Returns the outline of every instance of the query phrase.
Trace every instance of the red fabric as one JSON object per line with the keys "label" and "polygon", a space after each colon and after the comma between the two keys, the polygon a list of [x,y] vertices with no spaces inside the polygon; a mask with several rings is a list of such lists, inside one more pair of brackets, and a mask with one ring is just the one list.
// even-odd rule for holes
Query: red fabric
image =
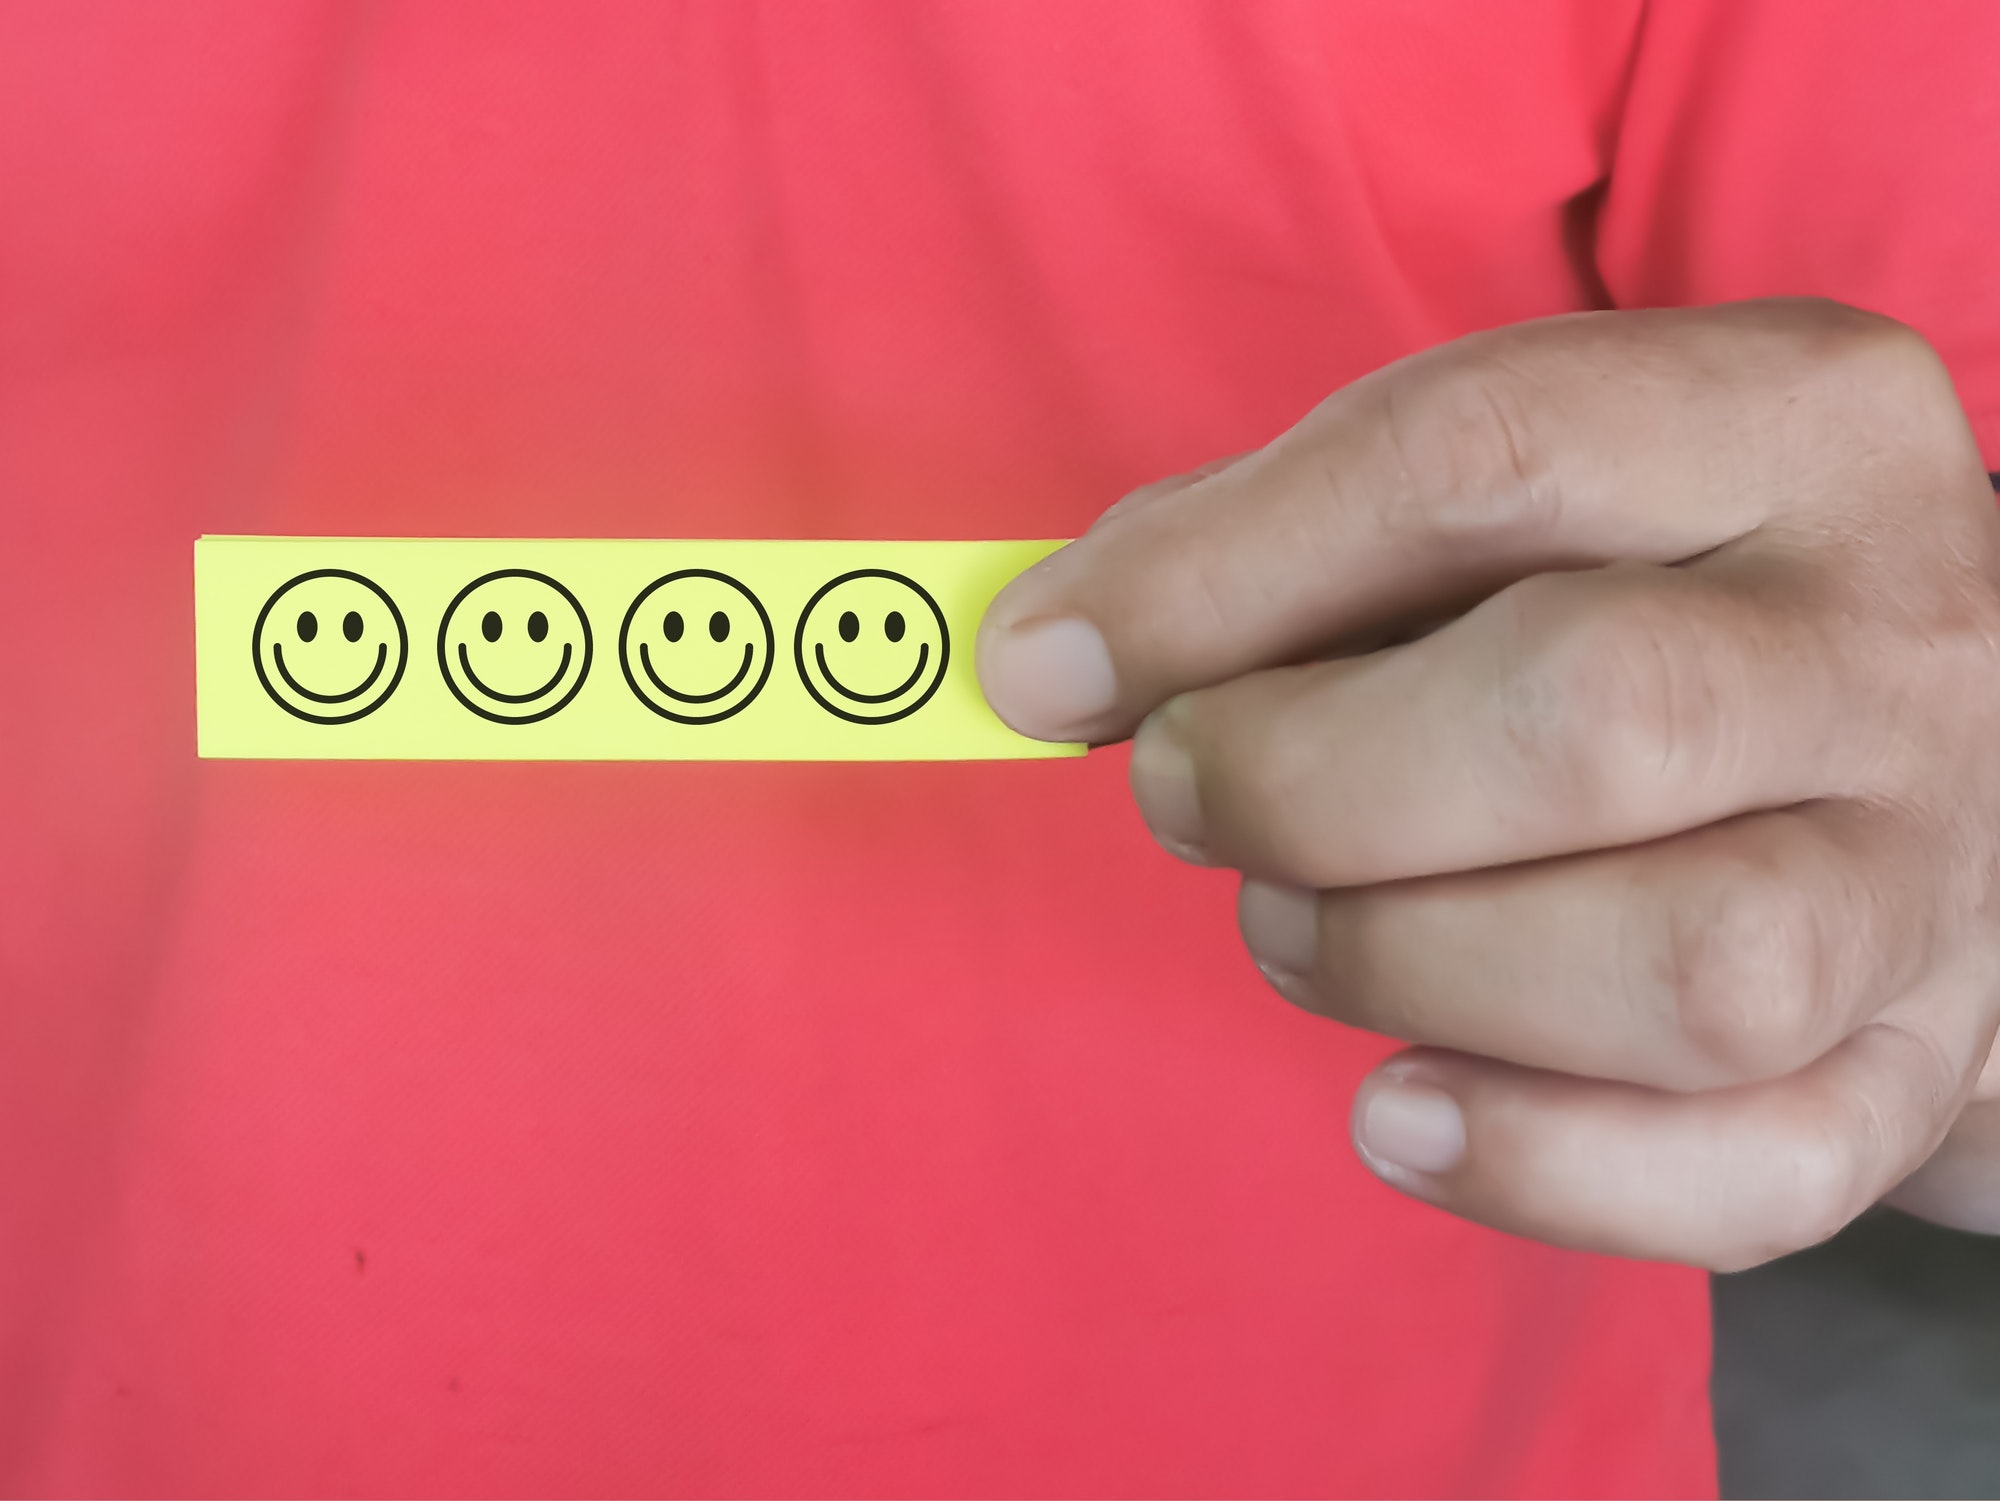
{"label": "red fabric", "polygon": [[1994,7],[1536,5],[633,3],[131,5],[15,0],[0,24],[0,987],[0,1459],[9,1488],[52,1493],[1711,1493],[1704,1286],[1695,1272],[1555,1252],[1463,1225],[1375,1185],[1344,1144],[1351,1087],[1387,1044],[1297,1014],[1266,992],[1237,949],[1227,878],[1184,870],[1150,847],[1124,795],[1122,759],[963,766],[234,764],[193,759],[189,568],[197,532],[954,537],[1072,535],[1129,485],[1265,440],[1346,379],[1458,332],[1588,304],[1823,290],[1911,316],[1945,349],[1996,437]]}

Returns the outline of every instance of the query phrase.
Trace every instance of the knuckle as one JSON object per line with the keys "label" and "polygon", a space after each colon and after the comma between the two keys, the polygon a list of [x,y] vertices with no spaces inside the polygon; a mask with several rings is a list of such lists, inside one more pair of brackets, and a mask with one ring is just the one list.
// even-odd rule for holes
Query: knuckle
{"label": "knuckle", "polygon": [[1223,474],[1247,457],[1248,453],[1238,453],[1201,464],[1191,469],[1145,483],[1126,493],[1103,512],[1092,525],[1093,530],[1105,528],[1117,523],[1129,521],[1135,513]]}
{"label": "knuckle", "polygon": [[1864,1133],[1828,1128],[1801,1131],[1785,1144],[1781,1160],[1785,1169],[1774,1190],[1774,1207],[1778,1212],[1774,1227],[1791,1251],[1829,1240],[1866,1207],[1873,1197],[1868,1191],[1866,1164],[1877,1158],[1876,1144]]}
{"label": "knuckle", "polygon": [[1382,519],[1390,535],[1418,533],[1432,546],[1455,543],[1475,548],[1496,536],[1552,536],[1561,529],[1563,505],[1552,454],[1531,416],[1532,396],[1522,377],[1494,354],[1468,341],[1436,352],[1383,382],[1381,430],[1396,466],[1409,480]]}
{"label": "knuckle", "polygon": [[1712,1269],[1727,1272],[1743,1270],[1830,1240],[1871,1202],[1862,1165],[1863,1154],[1852,1140],[1827,1130],[1799,1128],[1771,1145],[1770,1168],[1760,1203],[1749,1207],[1743,1228],[1712,1262]]}
{"label": "knuckle", "polygon": [[1888,316],[1821,295],[1773,297],[1736,306],[1759,321],[1766,329],[1789,341],[1810,364],[1821,365],[1831,359],[1857,356],[1878,348],[1887,349],[1911,340],[1920,345],[1924,342],[1911,328]]}
{"label": "knuckle", "polygon": [[1595,827],[1656,823],[1681,791],[1706,777],[1718,761],[1727,728],[1715,676],[1694,642],[1685,605],[1650,591],[1607,597],[1606,578],[1545,574],[1507,590],[1510,614],[1505,633],[1510,661],[1500,683],[1502,735],[1534,798],[1568,808]]}
{"label": "knuckle", "polygon": [[1379,887],[1320,893],[1316,974],[1321,1012],[1348,1025],[1412,1041],[1422,1041],[1430,1034],[1422,984],[1413,984],[1409,929],[1395,920],[1396,898]]}
{"label": "knuckle", "polygon": [[1329,781],[1323,731],[1312,711],[1314,694],[1287,690],[1310,682],[1310,668],[1276,669],[1241,696],[1227,687],[1212,691],[1211,719],[1222,728],[1201,778],[1201,800],[1224,852],[1251,870],[1314,886],[1338,884],[1342,790]]}
{"label": "knuckle", "polygon": [[1711,878],[1698,905],[1671,908],[1666,923],[1664,972],[1672,1025],[1692,1050],[1715,1071],[1717,1084],[1743,1083],[1783,1076],[1817,1057],[1825,1024],[1821,1002],[1827,958],[1820,916],[1808,892],[1767,872],[1748,869]]}
{"label": "knuckle", "polygon": [[1952,721],[1991,744],[1990,733],[2000,725],[2000,596],[1991,580],[1974,577],[1942,581],[1922,604],[1922,614],[1889,640],[1896,653],[1879,666],[1885,676],[1893,670],[1933,702],[1951,702],[1957,707]]}
{"label": "knuckle", "polygon": [[1821,403],[1835,412],[1852,412],[1864,424],[1863,431],[1880,431],[1885,401],[1898,411],[1926,407],[1952,388],[1944,363],[1932,345],[1912,327],[1885,315],[1822,298],[1785,299],[1780,305],[1799,378]]}
{"label": "knuckle", "polygon": [[1921,376],[1939,367],[1940,361],[1934,349],[1914,328],[1888,316],[1837,303],[1822,303],[1824,335],[1840,362],[1885,375]]}
{"label": "knuckle", "polygon": [[1098,596],[1097,614],[1115,627],[1120,643],[1135,660],[1133,671],[1149,680],[1133,685],[1145,695],[1158,690],[1154,675],[1176,687],[1210,679],[1225,659],[1229,644],[1239,637],[1247,595],[1223,551],[1208,543],[1198,530],[1182,521],[1152,517],[1142,511],[1132,515],[1122,548],[1099,557],[1097,575],[1090,581]]}
{"label": "knuckle", "polygon": [[1918,330],[1884,315],[1832,303],[1818,303],[1803,335],[1790,346],[1789,387],[1803,439],[1833,463],[1834,487],[1827,493],[1870,502],[1846,517],[1846,525],[1876,544],[1890,539],[1884,515],[1924,514],[1932,556],[1940,544],[1977,547],[1992,507],[1980,456],[1950,371],[1939,353]]}
{"label": "knuckle", "polygon": [[1796,1099],[1789,1115],[1757,1143],[1753,1180],[1758,1191],[1741,1211],[1733,1264],[1717,1270],[1735,1270],[1826,1241],[1874,1204],[1903,1176],[1933,1152],[1960,1108],[1969,1063],[1956,1055],[1949,1041],[1927,1029],[1884,1019],[1854,1035],[1875,1053],[1872,1083],[1857,1078],[1841,1088],[1811,1092]]}

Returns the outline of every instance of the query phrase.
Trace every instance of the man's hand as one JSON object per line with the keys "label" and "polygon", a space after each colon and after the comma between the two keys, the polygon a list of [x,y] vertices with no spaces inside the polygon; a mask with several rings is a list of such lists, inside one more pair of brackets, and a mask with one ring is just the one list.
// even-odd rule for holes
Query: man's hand
{"label": "man's hand", "polygon": [[998,597],[979,637],[979,673],[996,711],[1031,736],[1103,742],[1134,734],[1131,782],[1147,825],[1181,858],[1242,870],[1241,927],[1250,952],[1280,993],[1303,1007],[1418,1044],[1371,1075],[1354,1103],[1355,1146],[1387,1182],[1464,1216],[1559,1244],[1736,1269],[1822,1240],[1919,1169],[1965,1112],[1950,1179],[1911,1178],[1902,1197],[1931,1216],[2000,1229],[1996,1132],[1969,1101],[2000,1095],[2000,1065],[1987,1066],[2000,1020],[2000,523],[1984,468],[1944,368],[1922,339],[1896,323],[1825,302],[1784,300],[1701,310],[1572,315],[1478,335],[1401,362],[1346,388],[1265,450],[1137,493]]}

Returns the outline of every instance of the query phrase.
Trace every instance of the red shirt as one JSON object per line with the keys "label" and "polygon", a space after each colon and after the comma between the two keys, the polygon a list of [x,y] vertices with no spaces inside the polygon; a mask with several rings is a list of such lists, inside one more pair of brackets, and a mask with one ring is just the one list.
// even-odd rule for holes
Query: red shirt
{"label": "red shirt", "polygon": [[1346,380],[1440,339],[1565,309],[1819,291],[1911,320],[1947,355],[1993,461],[2000,452],[2000,106],[1992,87],[2000,7],[1729,4],[863,3],[102,4],[44,0],[0,15],[0,1197],[0,1480],[45,1493],[1711,1493],[1705,1288],[1697,1272],[1553,1251],[1463,1224],[1380,1187],[1345,1144],[1351,1089],[1389,1044],[1289,1010],[1240,954],[1226,875],[1182,869],[1144,837],[1115,750],[1080,761],[923,765],[200,763],[193,759],[189,544],[205,532],[964,538],[1072,535],[1133,484],[1265,441]]}

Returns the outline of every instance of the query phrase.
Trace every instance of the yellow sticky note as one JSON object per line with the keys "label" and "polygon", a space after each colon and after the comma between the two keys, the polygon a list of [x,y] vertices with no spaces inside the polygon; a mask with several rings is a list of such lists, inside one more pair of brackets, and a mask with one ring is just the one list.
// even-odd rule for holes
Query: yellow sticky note
{"label": "yellow sticky note", "polygon": [[199,753],[204,757],[293,759],[914,760],[1036,758],[1082,754],[1084,747],[1037,742],[1013,733],[987,708],[973,673],[972,640],[986,606],[1010,578],[1063,544],[1057,541],[900,542],[427,539],[207,536],[194,545]]}

